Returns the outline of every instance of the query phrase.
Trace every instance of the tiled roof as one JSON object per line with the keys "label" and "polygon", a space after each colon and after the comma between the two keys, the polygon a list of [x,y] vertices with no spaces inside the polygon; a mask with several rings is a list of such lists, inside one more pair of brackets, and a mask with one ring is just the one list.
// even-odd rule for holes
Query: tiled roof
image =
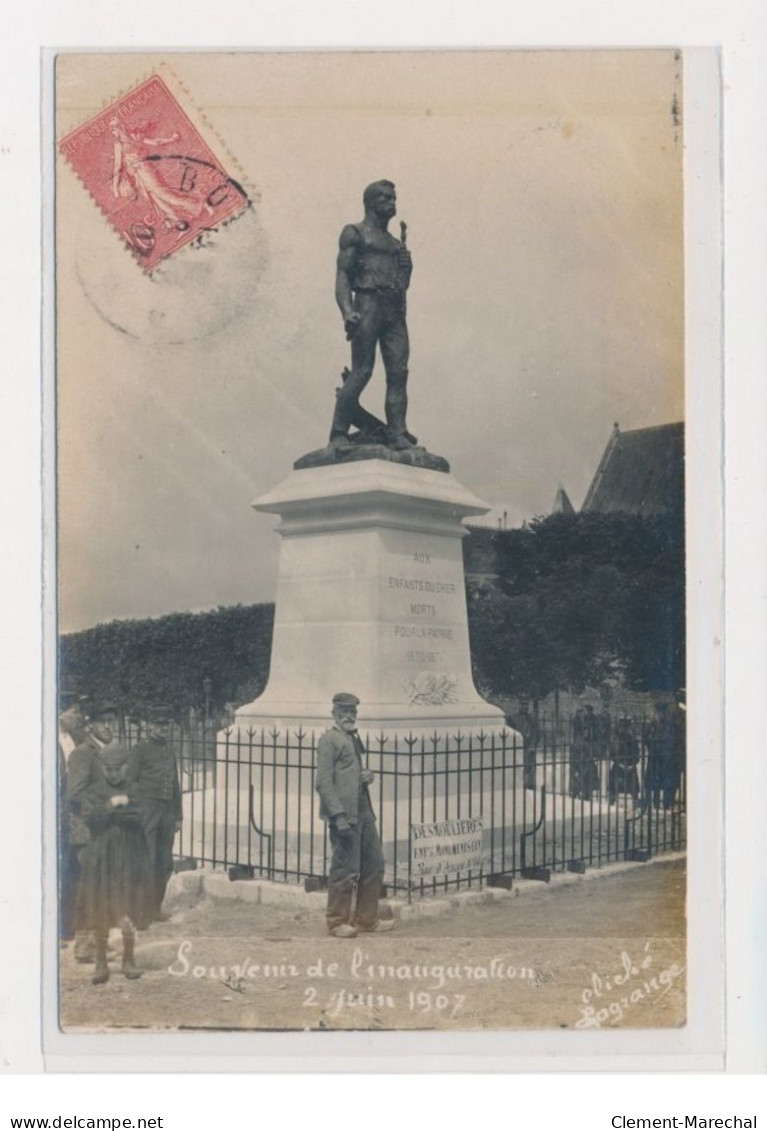
{"label": "tiled roof", "polygon": [[620,512],[648,516],[682,509],[684,496],[684,423],[674,423],[624,432],[616,424],[581,510],[600,513]]}

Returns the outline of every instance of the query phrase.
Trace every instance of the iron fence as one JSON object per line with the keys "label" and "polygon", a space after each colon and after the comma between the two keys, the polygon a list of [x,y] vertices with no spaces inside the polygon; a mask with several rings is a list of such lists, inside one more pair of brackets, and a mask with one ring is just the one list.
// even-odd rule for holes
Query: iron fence
{"label": "iron fence", "polygon": [[[553,872],[584,870],[620,860],[644,860],[686,846],[684,746],[658,735],[651,722],[620,723],[613,733],[593,727],[585,737],[581,719],[536,720],[535,735],[524,740],[516,731],[367,740],[365,762],[375,777],[370,793],[387,862],[386,887],[408,897],[490,885],[509,887],[515,877],[548,880]],[[239,877],[258,876],[320,888],[326,884],[331,852],[325,824],[319,817],[315,786],[317,737],[314,732],[246,730],[240,727],[215,734],[175,730],[171,737],[182,787],[184,820],[175,848],[179,860],[226,867]],[[129,745],[138,736],[125,732]]]}

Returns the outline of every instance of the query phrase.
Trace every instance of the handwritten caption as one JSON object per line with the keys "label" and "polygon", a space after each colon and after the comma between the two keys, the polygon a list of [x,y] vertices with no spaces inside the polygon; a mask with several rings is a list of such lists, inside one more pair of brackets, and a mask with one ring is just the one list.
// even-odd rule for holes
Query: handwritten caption
{"label": "handwritten caption", "polygon": [[193,962],[191,941],[185,940],[179,946],[175,960],[168,967],[168,975],[202,980],[214,979],[234,993],[244,994],[250,982],[278,984],[281,989],[301,981],[302,1006],[319,1009],[334,1017],[356,1008],[384,1010],[404,1009],[421,1014],[436,1013],[451,1018],[458,1016],[466,1002],[466,988],[491,983],[520,983],[536,990],[554,978],[552,973],[530,966],[517,966],[498,956],[481,963],[424,963],[371,961],[369,955],[357,946],[346,961],[327,961],[321,957],[304,965],[292,962],[256,963],[248,956],[232,966],[212,966]]}

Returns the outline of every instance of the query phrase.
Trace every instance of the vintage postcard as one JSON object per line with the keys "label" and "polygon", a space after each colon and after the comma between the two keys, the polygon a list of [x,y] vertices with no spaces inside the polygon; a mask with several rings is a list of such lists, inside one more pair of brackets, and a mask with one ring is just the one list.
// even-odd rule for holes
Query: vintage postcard
{"label": "vintage postcard", "polygon": [[686,306],[686,52],[667,50],[235,53],[59,52],[52,62],[55,169],[55,454],[58,623],[58,751],[47,752],[56,801],[49,809],[48,969],[50,1047],[84,1035],[105,1055],[120,1037],[190,1033],[307,1034],[493,1033],[569,1041],[574,1054],[633,1040],[662,1055],[709,1010],[690,991],[687,812],[715,830],[717,814],[701,806],[700,744],[692,751],[702,667],[689,616],[691,474],[700,448],[684,393],[691,330]]}

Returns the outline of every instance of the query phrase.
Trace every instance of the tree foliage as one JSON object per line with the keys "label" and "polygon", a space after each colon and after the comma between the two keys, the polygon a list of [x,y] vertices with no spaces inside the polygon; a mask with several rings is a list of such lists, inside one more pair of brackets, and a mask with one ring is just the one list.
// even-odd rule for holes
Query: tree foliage
{"label": "tree foliage", "polygon": [[204,680],[211,680],[210,706],[220,708],[228,700],[243,702],[256,697],[265,688],[269,669],[274,607],[270,604],[230,606],[203,613],[176,613],[159,618],[105,623],[84,631],[62,637],[60,644],[60,684],[96,699],[110,701],[128,714],[154,703],[167,703],[179,710],[204,704]]}
{"label": "tree foliage", "polygon": [[[492,533],[495,583],[486,587],[468,584],[469,622],[475,678],[481,690],[497,697],[523,693],[539,699],[556,688],[582,689],[618,677],[635,689],[662,690],[684,685],[684,537],[682,519],[677,516],[640,517],[624,514],[555,515],[533,521],[527,528]],[[470,569],[471,545],[467,546]]]}

